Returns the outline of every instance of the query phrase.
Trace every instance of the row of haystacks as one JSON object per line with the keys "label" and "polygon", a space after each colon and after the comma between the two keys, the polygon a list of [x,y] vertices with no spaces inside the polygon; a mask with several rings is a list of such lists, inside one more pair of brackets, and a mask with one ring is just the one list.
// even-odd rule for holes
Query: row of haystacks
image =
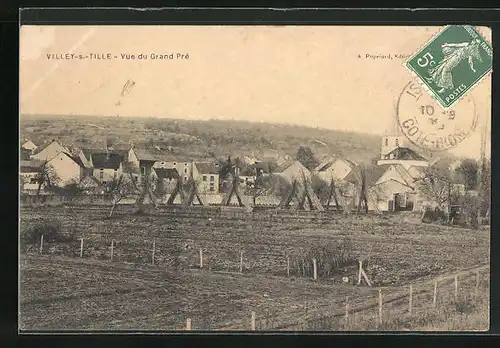
{"label": "row of haystacks", "polygon": [[302,249],[290,258],[290,273],[302,277],[314,277],[314,259],[316,260],[317,272],[318,278],[327,278],[339,273],[343,272],[345,268],[355,265],[358,263],[356,255],[354,254],[352,242],[350,239],[346,238],[338,243],[329,243],[328,245],[314,246],[308,249]]}

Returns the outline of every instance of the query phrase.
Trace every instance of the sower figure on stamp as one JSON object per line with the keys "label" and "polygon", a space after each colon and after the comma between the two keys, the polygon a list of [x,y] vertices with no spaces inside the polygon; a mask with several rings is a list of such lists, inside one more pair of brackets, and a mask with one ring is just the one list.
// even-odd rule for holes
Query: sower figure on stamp
{"label": "sower figure on stamp", "polygon": [[475,58],[482,63],[482,61],[479,51],[480,39],[475,39],[470,42],[458,43],[446,43],[441,46],[444,57],[435,67],[429,69],[429,73],[430,77],[426,78],[430,83],[434,82],[437,86],[441,88],[437,93],[443,93],[445,90],[454,88],[452,73],[454,69],[462,60],[467,59],[471,69],[475,73],[476,71],[473,65],[473,58]]}

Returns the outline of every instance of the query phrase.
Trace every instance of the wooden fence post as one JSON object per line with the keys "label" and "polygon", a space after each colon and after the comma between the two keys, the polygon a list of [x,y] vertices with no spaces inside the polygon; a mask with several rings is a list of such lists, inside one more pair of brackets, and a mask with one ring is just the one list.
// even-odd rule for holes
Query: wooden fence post
{"label": "wooden fence post", "polygon": [[201,247],[199,250],[200,265],[200,269],[204,268],[203,267],[203,252]]}
{"label": "wooden fence post", "polygon": [[186,330],[189,331],[191,330],[191,320],[192,319],[188,318],[186,320]]}
{"label": "wooden fence post", "polygon": [[305,309],[304,326],[305,331],[308,327],[308,305],[306,300],[305,305]]}
{"label": "wooden fence post", "polygon": [[379,323],[381,326],[382,322],[382,306],[383,302],[382,291],[383,290],[379,289]]}
{"label": "wooden fence post", "polygon": [[479,292],[480,278],[480,274],[479,270],[476,270],[476,281],[475,294],[477,298]]}
{"label": "wooden fence post", "polygon": [[152,254],[152,265],[156,264],[155,263],[155,237],[153,241]]}
{"label": "wooden fence post", "polygon": [[412,285],[410,285],[409,288],[409,313],[411,316],[412,310]]}
{"label": "wooden fence post", "polygon": [[433,301],[433,307],[436,308],[437,304],[437,286],[438,282],[436,279],[434,283]]}
{"label": "wooden fence post", "polygon": [[291,276],[290,275],[290,259],[291,258],[287,257],[287,277]]}
{"label": "wooden fence post", "polygon": [[359,264],[358,279],[358,286],[361,282],[362,270],[362,265],[363,261],[361,260],[359,260]]}
{"label": "wooden fence post", "polygon": [[348,324],[349,316],[349,298],[350,297],[346,296],[345,309],[345,317],[346,325]]}
{"label": "wooden fence post", "polygon": [[243,273],[243,251],[241,251],[240,256],[240,273]]}
{"label": "wooden fence post", "polygon": [[80,258],[84,257],[83,256],[83,252],[84,238],[81,238],[80,249]]}
{"label": "wooden fence post", "polygon": [[313,275],[315,281],[317,278],[317,263],[315,257],[313,260],[313,273],[314,271]]}
{"label": "wooden fence post", "polygon": [[458,297],[458,276],[456,275],[454,279],[455,281],[455,299],[459,298]]}
{"label": "wooden fence post", "polygon": [[111,245],[111,261],[113,261],[114,247],[114,241],[112,238]]}
{"label": "wooden fence post", "polygon": [[255,313],[253,310],[251,313],[251,330],[254,331],[256,330],[255,323]]}

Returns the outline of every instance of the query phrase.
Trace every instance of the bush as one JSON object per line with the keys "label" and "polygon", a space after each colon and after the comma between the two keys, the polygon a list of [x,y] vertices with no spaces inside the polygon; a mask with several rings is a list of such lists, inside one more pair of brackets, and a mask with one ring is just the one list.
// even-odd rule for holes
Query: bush
{"label": "bush", "polygon": [[292,271],[296,271],[298,276],[309,277],[313,276],[313,264],[312,260],[316,258],[317,268],[317,274],[319,278],[326,278],[340,269],[356,264],[357,260],[354,254],[351,240],[347,238],[336,245],[333,244],[325,246],[316,246],[307,251],[295,256],[292,264],[293,266]]}
{"label": "bush", "polygon": [[20,240],[22,245],[34,244],[39,243],[42,235],[44,236],[44,241],[49,242],[66,242],[74,240],[73,236],[69,236],[61,234],[62,228],[60,221],[56,220],[42,220],[34,223],[29,226],[23,226],[20,232]]}
{"label": "bush", "polygon": [[474,303],[470,297],[461,297],[454,302],[455,308],[456,311],[461,314],[468,314],[472,313],[475,308],[475,304]]}

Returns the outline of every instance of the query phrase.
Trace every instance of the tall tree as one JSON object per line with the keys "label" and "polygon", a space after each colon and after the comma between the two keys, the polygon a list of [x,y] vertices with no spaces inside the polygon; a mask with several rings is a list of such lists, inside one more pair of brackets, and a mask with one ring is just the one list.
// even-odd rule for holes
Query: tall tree
{"label": "tall tree", "polygon": [[465,185],[467,190],[472,190],[478,187],[478,174],[479,164],[476,160],[470,159],[464,159],[460,165],[457,169],[458,174],[462,176]]}
{"label": "tall tree", "polygon": [[307,169],[311,170],[315,168],[319,163],[317,159],[315,158],[314,154],[310,148],[304,146],[300,146],[298,150],[296,155],[296,159],[304,165]]}

